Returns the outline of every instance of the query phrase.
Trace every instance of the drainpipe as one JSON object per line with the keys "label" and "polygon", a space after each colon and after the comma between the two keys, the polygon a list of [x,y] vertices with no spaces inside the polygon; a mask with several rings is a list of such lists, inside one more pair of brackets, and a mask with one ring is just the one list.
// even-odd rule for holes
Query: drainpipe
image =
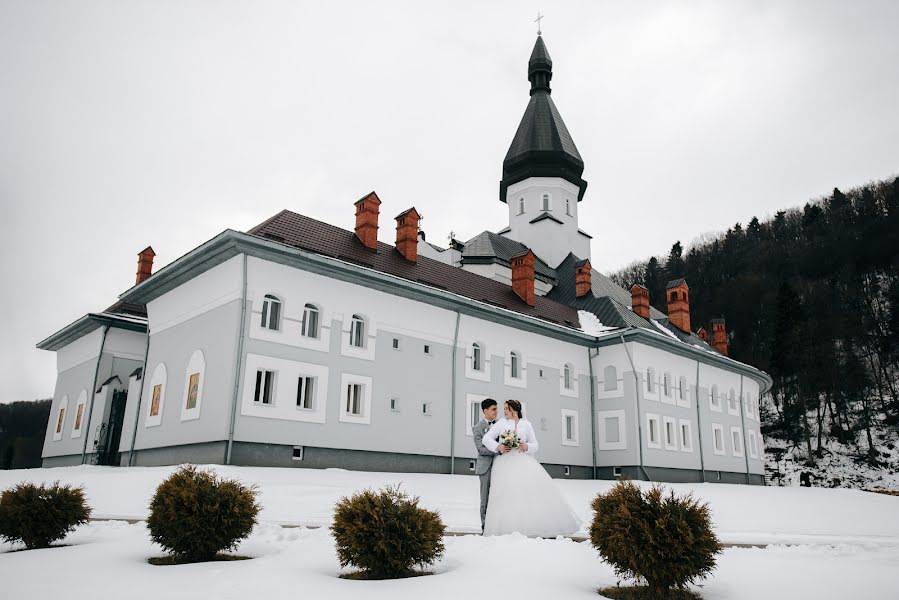
{"label": "drainpipe", "polygon": [[238,394],[242,371],[243,361],[243,348],[245,335],[246,323],[247,283],[247,254],[244,252],[242,264],[242,283],[241,310],[234,381],[228,439],[225,458],[225,465],[231,465],[231,459],[236,418],[236,413],[238,401]]}
{"label": "drainpipe", "polygon": [[595,388],[595,382],[592,362],[592,358],[598,355],[598,347],[595,355],[591,356],[591,348],[587,347],[590,382],[591,421],[592,458],[593,478],[595,481],[597,478],[597,452],[596,423],[597,413],[596,409]]}
{"label": "drainpipe", "polygon": [[110,326],[105,324],[103,332],[92,385],[90,389],[90,396],[87,411],[87,419],[81,456],[81,464],[84,464],[88,440],[91,434],[91,429],[90,429],[92,413],[100,365],[107,335]]}
{"label": "drainpipe", "polygon": [[137,408],[134,421],[131,444],[129,451],[128,464],[129,467],[133,465],[133,454],[136,441],[136,436],[142,402],[143,391],[147,373],[146,373],[150,340],[150,335],[149,320],[148,318],[147,331],[147,339],[145,347],[145,356],[141,373],[141,380],[137,402]]}
{"label": "drainpipe", "polygon": [[743,393],[743,385],[744,377],[741,373],[740,378],[740,392],[739,407],[741,420],[742,434],[741,433],[746,469],[747,484],[751,484],[751,477],[749,467],[749,462],[747,436],[745,420]]}
{"label": "drainpipe", "polygon": [[635,382],[635,394],[637,414],[638,441],[639,459],[639,467],[648,481],[652,481],[644,466],[643,451],[642,424],[642,416],[640,398],[642,390],[635,366],[624,339],[623,332],[620,335],[621,342],[630,363]]}
{"label": "drainpipe", "polygon": [[704,455],[703,453],[704,449],[702,439],[702,427],[699,392],[699,377],[700,365],[698,359],[696,362],[696,379],[694,389],[694,395],[696,403],[697,421],[697,428],[699,440],[699,450],[700,464],[701,482],[705,483]]}
{"label": "drainpipe", "polygon": [[456,396],[457,348],[461,314],[456,310],[456,317],[455,330],[452,353],[451,380],[451,405],[450,450],[450,456],[451,460],[450,467],[450,474],[455,474],[455,440]]}

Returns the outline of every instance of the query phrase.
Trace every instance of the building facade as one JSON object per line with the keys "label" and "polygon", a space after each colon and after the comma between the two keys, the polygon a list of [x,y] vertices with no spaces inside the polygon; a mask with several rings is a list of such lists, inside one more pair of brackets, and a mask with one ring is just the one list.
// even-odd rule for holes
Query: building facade
{"label": "building facade", "polygon": [[187,462],[272,466],[450,473],[473,473],[476,454],[470,433],[484,398],[521,400],[540,441],[539,461],[556,477],[763,483],[764,469],[758,403],[772,382],[765,373],[727,357],[724,322],[714,343],[689,329],[689,289],[683,280],[670,283],[667,315],[650,307],[644,287],[625,291],[590,267],[590,236],[578,228],[578,204],[584,198],[583,163],[551,97],[552,61],[539,36],[529,63],[530,102],[503,165],[500,199],[509,206],[509,227],[441,248],[425,241],[414,207],[396,216],[396,245],[377,242],[381,203],[374,191],[355,203],[356,228],[349,232],[285,209],[246,233],[227,230],[152,275],[152,248],[141,253],[136,284],[106,311],[85,316],[37,345],[58,354],[58,378],[43,454],[44,466],[80,464],[163,465]]}

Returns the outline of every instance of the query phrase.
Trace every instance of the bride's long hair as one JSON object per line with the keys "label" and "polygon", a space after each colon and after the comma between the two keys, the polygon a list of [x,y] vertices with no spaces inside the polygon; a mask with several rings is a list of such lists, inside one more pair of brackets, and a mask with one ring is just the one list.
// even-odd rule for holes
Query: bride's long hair
{"label": "bride's long hair", "polygon": [[507,406],[514,412],[517,413],[519,419],[524,419],[523,414],[521,402],[513,399],[510,399],[506,401]]}

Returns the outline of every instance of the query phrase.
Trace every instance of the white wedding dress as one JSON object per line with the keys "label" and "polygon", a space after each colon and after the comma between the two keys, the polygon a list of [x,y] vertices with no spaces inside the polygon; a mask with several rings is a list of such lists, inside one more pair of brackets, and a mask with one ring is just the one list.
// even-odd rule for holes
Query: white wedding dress
{"label": "white wedding dress", "polygon": [[541,537],[548,538],[576,533],[581,527],[580,521],[563,497],[561,492],[543,467],[533,456],[537,451],[538,445],[531,423],[525,419],[518,420],[517,429],[514,420],[499,419],[484,436],[483,443],[489,449],[496,451],[499,445],[497,440],[504,432],[516,430],[519,439],[528,445],[528,452],[521,452],[516,449],[496,456],[493,461],[484,535],[502,535],[517,532],[529,537]]}

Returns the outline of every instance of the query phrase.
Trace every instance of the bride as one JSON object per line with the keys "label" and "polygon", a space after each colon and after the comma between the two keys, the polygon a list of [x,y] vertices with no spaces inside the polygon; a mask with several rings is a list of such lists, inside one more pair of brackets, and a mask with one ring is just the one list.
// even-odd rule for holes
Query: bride
{"label": "bride", "polygon": [[[515,400],[508,400],[504,405],[504,419],[499,419],[484,436],[483,443],[486,448],[499,453],[493,461],[484,535],[501,535],[517,532],[530,537],[552,537],[574,533],[579,530],[581,524],[544,468],[533,456],[538,451],[538,445],[532,424],[523,417],[521,403]],[[501,438],[511,437],[513,431],[517,436],[520,445],[510,451],[500,452]]]}

